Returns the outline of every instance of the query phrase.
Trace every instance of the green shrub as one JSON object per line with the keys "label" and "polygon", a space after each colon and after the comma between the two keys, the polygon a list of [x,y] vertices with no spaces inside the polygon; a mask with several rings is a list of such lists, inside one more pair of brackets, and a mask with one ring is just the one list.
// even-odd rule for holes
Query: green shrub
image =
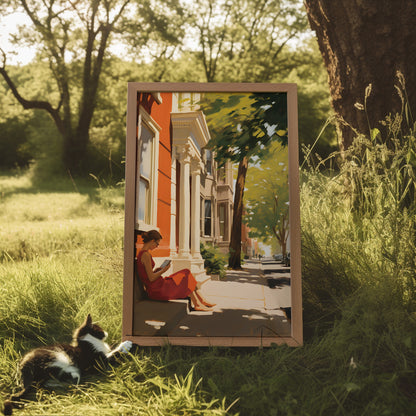
{"label": "green shrub", "polygon": [[34,156],[34,151],[28,141],[28,130],[27,125],[16,116],[15,116],[5,121],[0,123],[0,165],[2,169],[12,169],[18,167],[23,168],[29,166],[30,163]]}
{"label": "green shrub", "polygon": [[214,246],[209,244],[205,245],[201,243],[200,248],[201,255],[204,260],[204,266],[208,274],[218,274],[221,278],[225,277],[226,272],[225,267],[227,260],[225,255],[220,252],[218,248]]}

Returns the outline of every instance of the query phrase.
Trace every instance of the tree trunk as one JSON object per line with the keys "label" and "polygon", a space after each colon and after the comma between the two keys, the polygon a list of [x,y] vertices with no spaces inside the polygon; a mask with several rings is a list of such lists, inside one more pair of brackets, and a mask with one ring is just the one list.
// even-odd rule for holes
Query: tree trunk
{"label": "tree trunk", "polygon": [[[341,116],[347,123],[339,123],[339,127],[343,148],[347,148],[352,142],[354,134],[350,126],[367,135],[370,129],[377,128],[383,132],[383,127],[379,122],[389,114],[401,111],[402,103],[394,85],[396,81],[396,74],[399,70],[405,77],[407,93],[411,110],[416,111],[416,53],[416,39],[414,28],[416,17],[416,8],[413,0],[400,0],[396,1],[386,0],[305,0],[310,26],[316,33],[319,46],[328,73],[332,105],[337,115]],[[367,113],[354,107],[354,103],[364,104],[365,88],[372,83],[371,93],[367,100]]]}
{"label": "tree trunk", "polygon": [[229,268],[236,269],[241,269],[241,246],[242,224],[243,205],[243,201],[245,182],[248,165],[248,160],[245,156],[239,164],[234,199],[233,218],[230,241]]}
{"label": "tree trunk", "polygon": [[67,132],[63,137],[63,162],[66,169],[68,171],[73,175],[79,175],[85,173],[88,163],[86,155],[89,138],[89,133],[88,129],[85,131],[81,131],[77,130],[75,134],[71,131]]}

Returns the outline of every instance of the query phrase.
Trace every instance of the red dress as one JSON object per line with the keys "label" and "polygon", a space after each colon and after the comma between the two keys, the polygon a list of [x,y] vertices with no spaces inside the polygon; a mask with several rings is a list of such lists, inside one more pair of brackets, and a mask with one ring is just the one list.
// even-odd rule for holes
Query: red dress
{"label": "red dress", "polygon": [[[142,255],[146,250],[138,252],[137,261],[137,268],[138,274],[146,289],[149,299],[160,300],[181,299],[189,296],[196,288],[196,281],[194,277],[188,269],[181,270],[167,277],[160,277],[152,282],[148,277],[144,265],[141,260]],[[151,256],[152,268],[153,269],[155,264]]]}

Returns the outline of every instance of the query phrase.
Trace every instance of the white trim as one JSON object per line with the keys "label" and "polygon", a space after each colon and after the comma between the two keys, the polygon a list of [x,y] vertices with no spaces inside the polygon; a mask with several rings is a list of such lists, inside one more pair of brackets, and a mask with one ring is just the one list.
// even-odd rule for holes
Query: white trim
{"label": "white trim", "polygon": [[190,138],[192,134],[196,141],[193,146],[199,146],[198,153],[204,148],[210,139],[210,135],[205,116],[201,111],[193,111],[191,112],[185,112],[171,113],[171,119],[173,130],[173,141],[175,145],[185,144],[189,141],[194,141]]}
{"label": "white trim", "polygon": [[172,155],[171,162],[171,200],[170,223],[170,257],[176,256],[177,252],[176,241],[176,221],[178,214],[179,216],[178,210],[177,197],[177,171],[176,164],[177,166],[176,152],[172,150],[171,155]]}
{"label": "white trim", "polygon": [[160,92],[151,92],[152,97],[153,97],[157,104],[162,104],[162,98]]}
{"label": "white trim", "polygon": [[136,221],[136,229],[142,231],[146,232],[148,231],[155,230],[160,231],[159,227],[158,227],[154,225],[148,224],[141,220],[137,220],[139,221]]}

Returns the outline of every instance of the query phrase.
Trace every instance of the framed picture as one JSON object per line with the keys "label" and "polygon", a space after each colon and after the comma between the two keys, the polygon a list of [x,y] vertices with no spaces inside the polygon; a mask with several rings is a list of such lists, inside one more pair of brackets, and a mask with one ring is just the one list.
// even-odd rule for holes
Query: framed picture
{"label": "framed picture", "polygon": [[301,260],[297,109],[297,84],[207,83],[133,83],[128,84],[126,161],[123,313],[123,339],[145,346],[165,344],[203,346],[269,346],[274,344],[303,345],[302,318]]}

